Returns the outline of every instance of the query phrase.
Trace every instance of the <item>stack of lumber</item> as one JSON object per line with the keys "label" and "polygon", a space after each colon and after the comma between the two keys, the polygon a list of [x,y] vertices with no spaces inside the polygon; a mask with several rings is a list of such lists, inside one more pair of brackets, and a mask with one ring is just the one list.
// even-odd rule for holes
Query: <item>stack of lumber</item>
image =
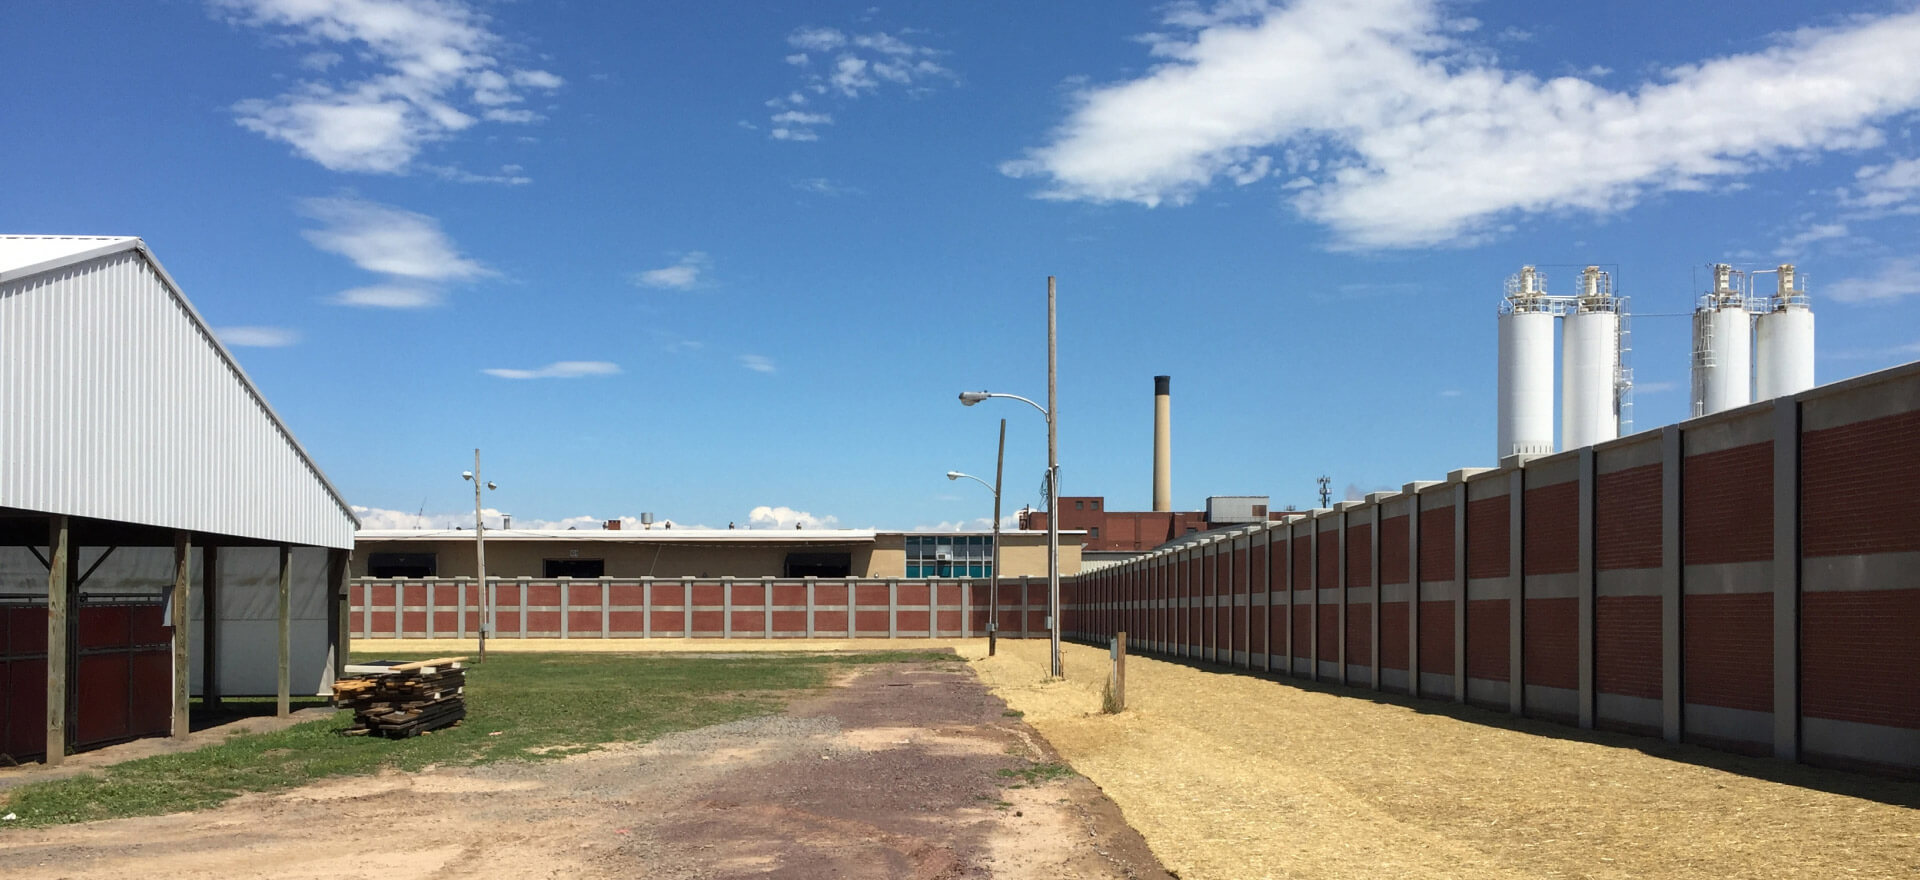
{"label": "stack of lumber", "polygon": [[354,710],[354,724],[344,731],[347,735],[380,735],[392,738],[409,737],[458,723],[465,716],[463,656],[391,665],[347,666],[347,676],[335,682],[333,693],[334,705]]}

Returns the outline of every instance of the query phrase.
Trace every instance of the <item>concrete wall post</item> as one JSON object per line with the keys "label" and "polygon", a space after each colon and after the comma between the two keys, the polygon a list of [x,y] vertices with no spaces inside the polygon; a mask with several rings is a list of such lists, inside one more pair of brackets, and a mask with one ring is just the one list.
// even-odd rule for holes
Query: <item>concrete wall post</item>
{"label": "concrete wall post", "polygon": [[1508,708],[1511,715],[1524,715],[1524,611],[1525,591],[1524,562],[1524,503],[1526,483],[1524,465],[1518,463],[1509,476],[1509,587],[1508,591],[1509,633],[1509,681]]}
{"label": "concrete wall post", "polygon": [[1454,554],[1454,578],[1457,589],[1455,600],[1454,633],[1454,701],[1463,704],[1467,701],[1467,654],[1466,650],[1468,598],[1469,594],[1467,556],[1468,543],[1467,526],[1467,509],[1470,494],[1467,482],[1463,476],[1455,485],[1454,493],[1455,541]]}
{"label": "concrete wall post", "polygon": [[1682,624],[1683,555],[1682,538],[1682,470],[1684,466],[1683,432],[1678,425],[1664,427],[1662,431],[1662,556],[1661,583],[1662,613],[1662,735],[1667,742],[1680,742],[1683,734]]}
{"label": "concrete wall post", "polygon": [[1772,526],[1773,548],[1773,740],[1775,757],[1796,762],[1799,757],[1800,696],[1799,691],[1799,627],[1801,580],[1800,551],[1800,407],[1794,397],[1777,398],[1773,407],[1773,509]]}
{"label": "concrete wall post", "polygon": [[1580,449],[1578,461],[1578,475],[1577,650],[1578,726],[1584,729],[1593,729],[1595,716],[1595,614],[1597,590],[1597,576],[1594,561],[1596,514],[1595,508],[1596,456],[1594,448],[1590,446]]}

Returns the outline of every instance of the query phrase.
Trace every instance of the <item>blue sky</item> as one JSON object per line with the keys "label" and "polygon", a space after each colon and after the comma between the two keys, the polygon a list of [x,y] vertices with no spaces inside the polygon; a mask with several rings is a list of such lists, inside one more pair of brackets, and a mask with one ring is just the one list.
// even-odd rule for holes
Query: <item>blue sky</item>
{"label": "blue sky", "polygon": [[22,0],[0,6],[9,52],[0,232],[135,235],[146,239],[369,526],[471,519],[465,470],[477,445],[515,524],[582,522],[649,512],[684,524],[909,528],[986,522],[987,493],[940,476],[952,468],[991,477],[998,416],[1008,419],[1007,509],[1038,501],[1046,438],[1038,413],[1011,401],[961,408],[954,394],[974,387],[1044,397],[1044,278],[1059,276],[1063,489],[1132,510],[1148,503],[1152,375],[1173,375],[1175,501],[1191,510],[1212,494],[1271,494],[1276,504],[1310,506],[1316,475],[1357,493],[1491,462],[1494,430],[1494,312],[1505,278],[1527,262],[1547,267],[1551,292],[1569,292],[1580,264],[1606,264],[1632,302],[1637,427],[1658,427],[1687,413],[1688,311],[1709,262],[1800,264],[1819,315],[1818,376],[1824,382],[1920,358],[1920,142],[1920,14],[1912,3],[1539,3],[1318,0],[1201,4],[523,3],[446,0],[235,0],[105,3]]}

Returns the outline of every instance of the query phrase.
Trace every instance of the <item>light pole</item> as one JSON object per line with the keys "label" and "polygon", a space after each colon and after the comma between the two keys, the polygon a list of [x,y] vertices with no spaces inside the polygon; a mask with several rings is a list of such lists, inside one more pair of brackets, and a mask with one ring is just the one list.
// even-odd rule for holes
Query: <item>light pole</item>
{"label": "light pole", "polygon": [[489,481],[483,481],[480,475],[480,450],[476,448],[474,470],[462,473],[463,478],[474,483],[475,501],[476,565],[480,594],[481,614],[478,657],[481,662],[485,659],[487,637],[492,627],[492,605],[487,580],[484,551],[484,523],[482,499],[482,489],[497,490],[497,486]]}
{"label": "light pole", "polygon": [[1047,276],[1047,297],[1048,405],[1044,407],[1030,399],[1016,395],[983,391],[959,393],[959,401],[969,407],[985,399],[1002,398],[1019,400],[1032,406],[1045,417],[1048,431],[1048,469],[1047,473],[1049,614],[1048,627],[1050,635],[1051,675],[1057,678],[1064,678],[1060,648],[1061,622],[1058,522],[1059,472],[1057,449],[1057,350],[1056,283],[1054,276]]}
{"label": "light pole", "polygon": [[992,553],[990,575],[990,609],[987,627],[989,642],[989,656],[995,656],[997,649],[997,636],[999,607],[998,592],[1000,574],[1001,482],[1004,471],[1004,447],[1006,423],[1004,417],[1000,422],[999,447],[996,469],[996,481],[990,487],[980,478],[957,471],[949,471],[946,476],[950,481],[964,477],[979,482],[991,492],[994,500],[992,526]]}

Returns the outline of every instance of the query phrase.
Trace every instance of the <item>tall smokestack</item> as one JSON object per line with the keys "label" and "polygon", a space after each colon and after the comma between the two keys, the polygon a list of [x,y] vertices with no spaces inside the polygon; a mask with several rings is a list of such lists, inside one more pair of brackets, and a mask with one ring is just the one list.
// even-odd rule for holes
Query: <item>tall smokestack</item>
{"label": "tall smokestack", "polygon": [[1155,376],[1154,417],[1152,510],[1156,512],[1170,512],[1171,508],[1170,401],[1170,376]]}

